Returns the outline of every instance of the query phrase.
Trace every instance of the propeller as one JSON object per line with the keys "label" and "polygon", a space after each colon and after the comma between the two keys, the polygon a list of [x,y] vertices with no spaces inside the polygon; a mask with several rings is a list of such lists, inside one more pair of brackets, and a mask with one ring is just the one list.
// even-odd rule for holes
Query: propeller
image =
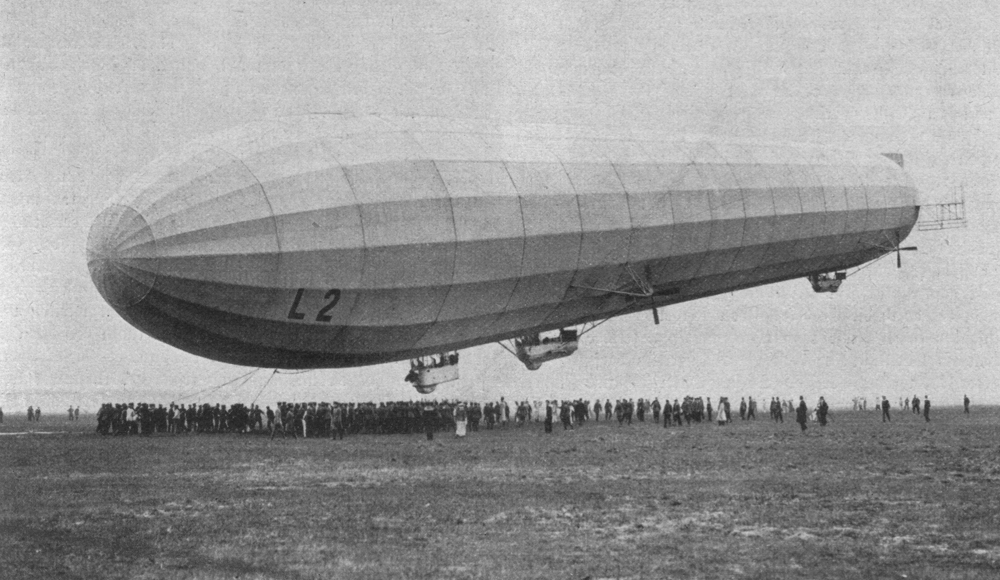
{"label": "propeller", "polygon": [[915,246],[900,247],[901,240],[898,230],[896,233],[896,241],[895,248],[897,256],[897,269],[901,268],[901,251],[917,251],[918,248]]}

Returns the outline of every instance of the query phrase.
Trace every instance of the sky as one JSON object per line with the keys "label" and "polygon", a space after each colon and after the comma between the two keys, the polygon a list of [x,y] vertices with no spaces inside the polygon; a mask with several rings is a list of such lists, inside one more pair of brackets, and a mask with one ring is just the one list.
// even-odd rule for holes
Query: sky
{"label": "sky", "polygon": [[254,120],[313,112],[441,115],[518,122],[582,124],[901,152],[925,204],[965,197],[968,228],[910,234],[919,252],[904,254],[904,268],[885,259],[849,278],[837,294],[814,294],[805,280],[795,280],[660,309],[662,323],[655,327],[648,312],[611,320],[585,336],[577,354],[532,372],[495,344],[463,351],[460,381],[440,386],[433,396],[476,400],[703,396],[824,397],[835,406],[849,405],[853,397],[928,395],[937,405],[959,404],[966,392],[975,404],[1000,403],[1000,257],[995,188],[1000,176],[1000,5],[994,2],[606,1],[573,2],[505,1],[228,2],[51,0],[40,2],[2,1],[0,55],[0,406],[8,413],[34,404],[55,412],[71,404],[92,411],[103,401],[272,403],[278,400],[388,400],[420,398],[403,379],[408,363],[276,375],[268,368],[221,387],[250,369],[204,360],[156,341],[128,325],[104,302],[90,281],[84,252],[90,224],[125,180],[158,156],[200,136]]}

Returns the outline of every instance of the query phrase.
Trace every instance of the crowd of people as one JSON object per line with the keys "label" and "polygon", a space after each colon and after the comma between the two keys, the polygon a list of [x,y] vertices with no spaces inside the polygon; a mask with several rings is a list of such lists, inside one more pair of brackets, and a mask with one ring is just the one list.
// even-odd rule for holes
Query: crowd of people
{"label": "crowd of people", "polygon": [[[423,432],[431,439],[434,433],[455,430],[459,436],[485,429],[521,427],[530,422],[543,422],[545,432],[551,432],[556,421],[567,431],[590,421],[613,421],[621,425],[651,422],[666,428],[705,422],[727,425],[736,416],[745,421],[756,421],[758,402],[752,397],[742,397],[735,411],[728,397],[720,397],[714,406],[710,398],[686,396],[673,399],[628,399],[587,401],[583,399],[509,402],[504,398],[486,403],[462,401],[412,401],[348,403],[277,403],[275,407],[243,404],[198,404],[104,403],[97,414],[97,432],[107,435],[214,433],[263,433],[275,437],[342,437],[346,434],[403,434]],[[802,397],[797,401],[772,397],[769,404],[770,419],[783,424],[785,415],[793,415],[804,432],[809,421],[825,427],[831,417],[829,405],[822,396],[811,409]],[[930,421],[931,400],[916,396],[899,399],[899,408]],[[882,395],[873,410],[880,412],[883,422],[891,422],[891,402]],[[42,416],[40,407],[28,406],[28,421],[39,422]],[[65,417],[70,421],[80,421],[80,409],[70,406]],[[868,410],[867,398],[854,398],[854,410]],[[970,399],[963,396],[963,412],[969,414]],[[0,407],[0,424],[3,420],[3,411]]]}
{"label": "crowd of people", "polygon": [[[736,417],[744,421],[756,421],[758,402],[752,397],[742,397],[737,407],[726,397],[720,397],[715,405],[709,398],[686,396],[670,400],[651,399],[585,400],[507,401],[503,398],[485,403],[466,401],[411,401],[348,403],[327,402],[295,403],[282,402],[262,408],[255,404],[170,404],[166,406],[147,403],[103,404],[97,415],[97,432],[108,435],[149,435],[155,433],[183,434],[206,433],[263,433],[272,437],[326,437],[343,439],[344,435],[425,433],[428,438],[439,432],[454,431],[460,436],[483,429],[518,428],[532,422],[543,422],[545,432],[552,433],[554,424],[561,424],[564,431],[574,429],[589,421],[616,422],[620,425],[649,422],[668,428],[715,421],[719,426],[731,423]],[[804,432],[812,421],[825,428],[831,416],[830,407],[822,396],[812,408],[800,397],[798,402],[774,397],[769,402],[770,419],[782,424],[786,415],[793,416]],[[914,397],[913,405],[906,399],[906,407],[930,420],[930,400]],[[888,399],[883,397],[879,405],[884,421],[889,421]]]}
{"label": "crowd of people", "polygon": [[[919,395],[915,395],[911,398],[907,397],[900,397],[898,401],[898,408],[903,412],[909,412],[918,416],[922,414],[925,421],[930,423],[931,402],[926,394],[921,402]],[[891,414],[892,404],[886,396],[876,397],[873,410],[881,414],[882,422],[891,422]],[[867,397],[855,397],[853,401],[853,407],[855,411],[868,411]],[[971,401],[968,395],[963,395],[963,414],[969,414]]]}
{"label": "crowd of people", "polygon": [[[923,407],[919,395],[915,395],[911,398],[907,397],[899,397],[898,404],[898,408],[904,412],[908,411],[919,416],[922,408],[925,421],[929,421],[929,414],[930,404],[929,397],[925,394]],[[884,421],[891,422],[890,412],[889,411],[892,407],[891,403],[886,396],[876,396],[874,399],[876,402],[872,410],[881,412]],[[853,397],[853,411],[865,411],[869,410],[867,397]],[[963,396],[963,414],[969,414],[971,401],[967,394]]]}

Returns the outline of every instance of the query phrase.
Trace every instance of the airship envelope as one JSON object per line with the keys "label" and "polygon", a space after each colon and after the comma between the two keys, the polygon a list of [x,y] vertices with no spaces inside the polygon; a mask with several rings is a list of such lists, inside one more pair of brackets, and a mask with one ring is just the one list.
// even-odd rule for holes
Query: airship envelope
{"label": "airship envelope", "polygon": [[549,125],[503,126],[484,121],[339,115],[309,115],[256,123],[200,140],[158,160],[128,181],[91,227],[86,255],[96,289],[125,320],[152,337],[197,355],[234,364],[280,368],[344,367],[407,359],[560,328],[731,291],[853,267],[893,250],[915,225],[919,208],[916,189],[899,164],[880,154],[828,149],[810,145],[752,144],[601,128]]}

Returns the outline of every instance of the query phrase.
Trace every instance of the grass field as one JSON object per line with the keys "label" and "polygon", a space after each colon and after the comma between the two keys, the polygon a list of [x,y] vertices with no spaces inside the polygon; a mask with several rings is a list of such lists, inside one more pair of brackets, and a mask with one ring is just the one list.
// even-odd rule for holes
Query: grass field
{"label": "grass field", "polygon": [[[894,413],[892,424],[883,424],[875,413],[838,412],[825,430],[812,423],[804,435],[793,422],[776,425],[767,420],[666,429],[647,422],[624,427],[602,423],[545,436],[539,423],[522,429],[481,431],[461,440],[440,434],[430,443],[421,435],[353,436],[343,440],[274,440],[252,435],[105,437],[93,434],[92,417],[74,424],[50,415],[33,428],[56,434],[0,435],[0,578],[737,578],[1000,578],[1000,408],[975,408],[968,417],[958,409],[936,409],[929,424],[912,414]],[[0,433],[25,431],[29,424],[8,414]]]}

